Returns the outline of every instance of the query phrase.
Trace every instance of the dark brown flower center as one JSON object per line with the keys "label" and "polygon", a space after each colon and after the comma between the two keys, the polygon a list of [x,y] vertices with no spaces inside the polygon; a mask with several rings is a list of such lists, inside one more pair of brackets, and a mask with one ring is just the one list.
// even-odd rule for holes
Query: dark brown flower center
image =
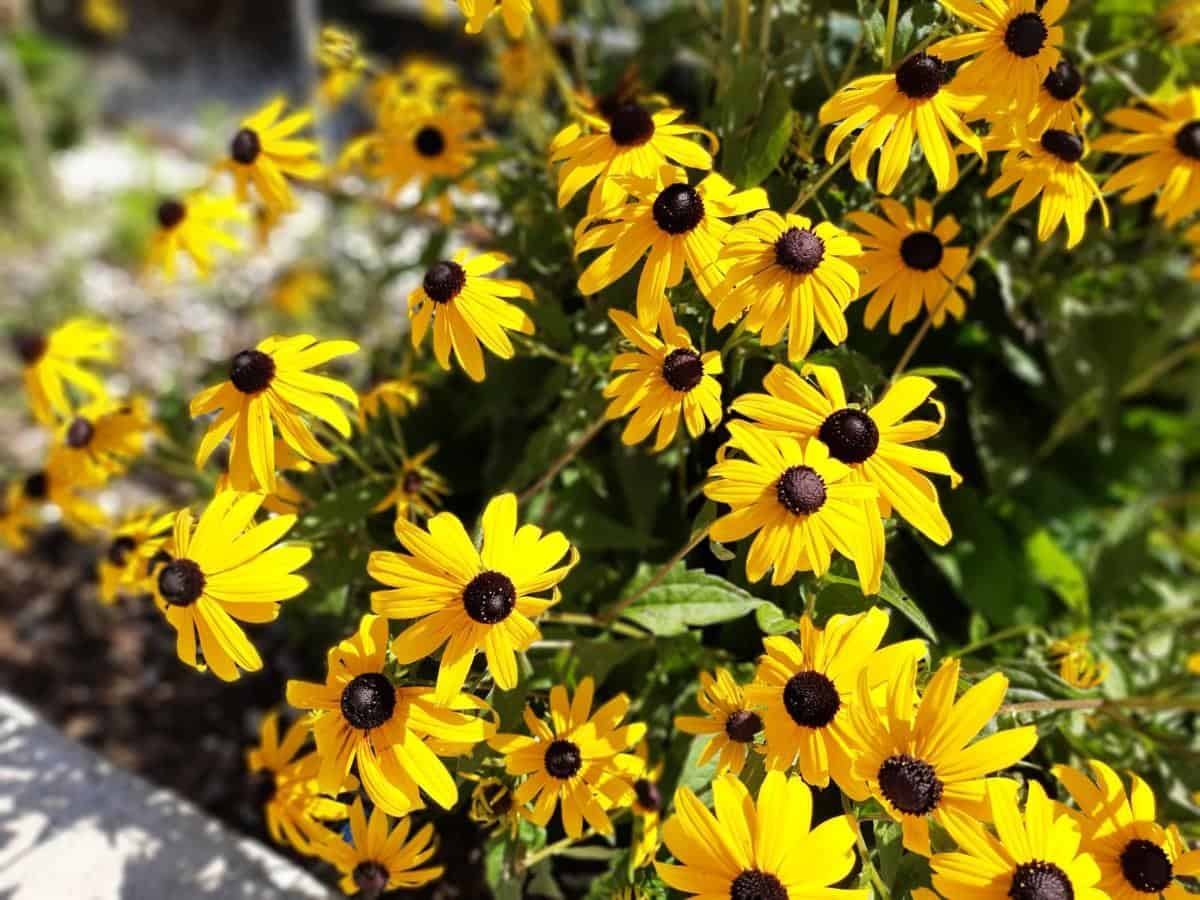
{"label": "dark brown flower center", "polygon": [[902,241],[900,247],[900,253],[904,262],[909,268],[921,271],[929,271],[934,269],[941,263],[944,253],[944,247],[942,241],[933,232],[925,231],[917,231],[906,236]]}
{"label": "dark brown flower center", "polygon": [[818,437],[829,449],[830,455],[835,459],[846,464],[854,464],[863,462],[871,457],[876,451],[879,441],[878,427],[868,414],[858,409],[844,408],[836,411],[826,418],[818,432]]}
{"label": "dark brown flower center", "polygon": [[783,693],[784,706],[791,718],[800,726],[812,728],[822,728],[830,724],[841,707],[841,699],[836,687],[828,677],[816,671],[801,671],[792,676],[786,684]]}
{"label": "dark brown flower center", "polygon": [[547,773],[553,777],[561,780],[565,780],[575,775],[580,769],[582,765],[582,758],[579,747],[569,740],[557,739],[550,743],[544,754],[544,765]]}
{"label": "dark brown flower center", "polygon": [[891,804],[901,812],[916,816],[923,816],[933,811],[940,801],[943,791],[943,784],[930,764],[922,760],[903,754],[890,757],[883,762],[877,776],[881,791]]}
{"label": "dark brown flower center", "polygon": [[1057,100],[1065,102],[1074,98],[1082,88],[1082,76],[1080,72],[1070,61],[1064,57],[1048,72],[1042,86]]}
{"label": "dark brown flower center", "polygon": [[127,535],[122,535],[117,537],[111,542],[106,555],[109,562],[113,565],[119,567],[123,567],[127,563],[129,554],[135,549],[137,545],[135,540],[131,537]]}
{"label": "dark brown flower center", "polygon": [[1076,163],[1082,158],[1084,149],[1083,143],[1080,137],[1069,132],[1056,129],[1048,129],[1041,137],[1041,145],[1047,152],[1066,163]]}
{"label": "dark brown flower center", "polygon": [[742,709],[734,711],[726,718],[724,729],[728,737],[735,742],[744,743],[752,742],[763,726],[761,718],[756,712]]}
{"label": "dark brown flower center", "polygon": [[236,389],[245,394],[255,394],[267,389],[274,377],[276,369],[273,357],[261,351],[252,349],[241,351],[232,358],[230,370],[230,380]]}
{"label": "dark brown flower center", "polygon": [[1004,41],[1009,50],[1015,55],[1022,58],[1030,58],[1036,56],[1043,48],[1048,37],[1048,30],[1040,14],[1033,12],[1024,12],[1013,18],[1006,28]]}
{"label": "dark brown flower center", "polygon": [[672,235],[684,234],[695,228],[703,218],[705,209],[702,198],[695,189],[685,184],[673,184],[662,190],[654,202],[652,209],[653,218],[660,229]]}
{"label": "dark brown flower center", "polygon": [[777,264],[788,270],[797,274],[807,274],[816,270],[824,258],[825,248],[824,241],[811,230],[792,227],[782,233],[775,242],[775,256]]}
{"label": "dark brown flower center", "polygon": [[662,374],[665,381],[676,391],[687,392],[695,388],[700,382],[704,374],[702,361],[698,353],[690,349],[680,348],[672,351],[665,357],[662,367]]}
{"label": "dark brown flower center", "polygon": [[352,873],[352,878],[355,884],[368,900],[377,900],[386,888],[390,879],[388,871],[382,864],[372,861],[365,861],[356,865]]}
{"label": "dark brown flower center", "polygon": [[344,718],[354,728],[365,731],[380,727],[390,720],[395,710],[396,700],[395,688],[383,673],[372,672],[358,675],[344,688],[340,700],[340,707]]}
{"label": "dark brown flower center", "polygon": [[485,571],[474,577],[463,590],[463,604],[468,615],[474,620],[482,624],[494,625],[507,619],[515,607],[516,597],[516,589],[510,578],[502,573],[494,571]]}
{"label": "dark brown flower center", "polygon": [[44,355],[48,347],[48,341],[42,334],[33,332],[19,332],[12,337],[12,346],[26,368],[35,365]]}
{"label": "dark brown flower center", "polygon": [[1200,120],[1190,122],[1184,126],[1176,133],[1175,140],[1176,147],[1180,153],[1192,159],[1200,160]]}
{"label": "dark brown flower center", "polygon": [[170,230],[179,225],[186,216],[186,207],[181,201],[172,198],[161,201],[156,209],[156,217],[159,224],[163,229]]}
{"label": "dark brown flower center", "polygon": [[940,58],[923,52],[919,52],[905,60],[898,68],[895,75],[896,85],[900,92],[912,99],[929,99],[936,95],[947,80],[948,72],[946,65]]}
{"label": "dark brown flower center", "polygon": [[201,596],[207,580],[198,564],[188,558],[177,558],[168,563],[160,572],[158,578],[159,593],[167,603],[177,606],[188,606],[196,602]]}
{"label": "dark brown flower center", "polygon": [[786,509],[797,515],[815,513],[825,504],[827,494],[824,481],[816,471],[810,467],[801,465],[791,467],[785,471],[776,484],[777,499]]}
{"label": "dark brown flower center", "polygon": [[419,494],[424,484],[424,479],[418,471],[414,470],[410,470],[404,474],[402,482],[402,489],[404,493],[411,496]]}
{"label": "dark brown flower center", "polygon": [[1021,864],[1015,868],[1008,894],[1012,900],[1074,900],[1074,890],[1069,878],[1063,870],[1053,863],[1038,860]]}
{"label": "dark brown flower center", "polygon": [[755,869],[749,869],[743,871],[735,878],[730,887],[730,900],[788,900],[788,891],[775,875]]}
{"label": "dark brown flower center", "polygon": [[633,786],[638,803],[644,811],[657,812],[662,808],[662,796],[655,782],[643,778],[637,780]]}
{"label": "dark brown flower center", "polygon": [[609,118],[611,139],[620,146],[627,147],[641,146],[648,142],[655,134],[655,127],[651,114],[638,104],[630,102],[617,107]]}
{"label": "dark brown flower center", "polygon": [[90,421],[82,417],[76,417],[68,427],[65,438],[67,445],[75,449],[82,449],[90,443],[95,433],[95,428]]}
{"label": "dark brown flower center", "polygon": [[427,158],[434,158],[439,156],[444,152],[446,144],[445,138],[441,130],[433,126],[425,126],[418,131],[414,139],[414,145],[418,153]]}
{"label": "dark brown flower center", "polygon": [[260,154],[262,149],[260,138],[256,132],[248,128],[242,128],[235,134],[230,146],[230,154],[234,161],[242,165],[249,165],[254,163]]}
{"label": "dark brown flower center", "polygon": [[1169,886],[1173,878],[1173,865],[1162,847],[1144,839],[1134,839],[1127,844],[1120,856],[1121,869],[1125,879],[1138,892],[1157,894]]}
{"label": "dark brown flower center", "polygon": [[423,288],[426,294],[436,303],[445,303],[455,298],[461,291],[465,285],[466,275],[465,271],[461,265],[453,261],[441,261],[436,263],[427,270],[423,280]]}
{"label": "dark brown flower center", "polygon": [[23,484],[23,492],[26,498],[32,500],[42,500],[47,497],[49,488],[49,482],[47,474],[43,471],[38,471],[27,476]]}

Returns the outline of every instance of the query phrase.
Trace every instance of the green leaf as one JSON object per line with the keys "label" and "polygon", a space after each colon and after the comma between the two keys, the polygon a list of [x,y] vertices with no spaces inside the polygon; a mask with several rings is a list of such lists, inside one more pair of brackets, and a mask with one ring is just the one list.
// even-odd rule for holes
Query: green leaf
{"label": "green leaf", "polygon": [[765,602],[755,610],[756,623],[763,633],[768,635],[785,634],[796,630],[797,622],[788,616],[774,603]]}
{"label": "green leaf", "polygon": [[1044,527],[1026,537],[1024,545],[1025,555],[1037,580],[1056,593],[1071,610],[1086,617],[1089,607],[1087,579],[1081,568]]}
{"label": "green leaf", "polygon": [[759,185],[774,171],[788,147],[793,128],[794,116],[787,89],[779,79],[773,81],[767,91],[761,112],[756,120],[750,133],[744,141],[738,141],[728,149],[727,162],[734,184],[743,189]]}
{"label": "green leaf", "polygon": [[[914,625],[934,644],[938,643],[937,633],[923,612],[904,590],[891,568],[885,562],[885,566],[878,597],[901,613]],[[852,610],[860,611],[870,606],[873,598],[862,594],[858,581],[852,578],[836,575],[831,572],[825,575],[824,579],[827,583],[840,586],[838,606],[846,605],[846,594],[848,594]],[[818,598],[822,613],[826,612],[826,604],[833,598],[832,594],[827,596],[827,589],[822,591]],[[857,591],[857,597],[852,596]]]}
{"label": "green leaf", "polygon": [[955,369],[945,366],[926,366],[908,370],[905,374],[917,376],[922,376],[933,379],[940,378],[956,380],[968,387],[971,385],[970,379],[963,373]]}
{"label": "green leaf", "polygon": [[[688,570],[681,562],[658,584],[653,587],[626,611],[624,617],[661,636],[682,634],[690,627],[704,626],[737,619],[763,606],[765,602],[719,577],[697,570]],[[632,580],[626,590],[635,593],[649,578],[648,566]]]}

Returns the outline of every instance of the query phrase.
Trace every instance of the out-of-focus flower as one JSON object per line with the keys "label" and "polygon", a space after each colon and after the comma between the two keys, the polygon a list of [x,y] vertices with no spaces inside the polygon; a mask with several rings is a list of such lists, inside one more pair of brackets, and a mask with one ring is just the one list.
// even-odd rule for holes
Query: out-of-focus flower
{"label": "out-of-focus flower", "polygon": [[[465,30],[469,33],[479,33],[489,17],[498,12],[501,16],[509,35],[516,38],[523,37],[528,18],[534,10],[534,0],[458,0],[459,6],[466,20]],[[555,27],[561,19],[561,12],[559,0],[536,0],[538,11],[549,29]]]}
{"label": "out-of-focus flower", "polygon": [[410,376],[386,380],[379,383],[360,396],[359,415],[359,428],[366,428],[368,420],[379,416],[385,408],[398,418],[405,416],[409,411],[420,403],[421,393],[416,378]]}
{"label": "out-of-focus flower", "polygon": [[154,594],[149,571],[150,560],[161,550],[174,521],[174,513],[161,514],[153,510],[142,510],[130,514],[113,530],[108,544],[98,562],[99,600],[111,606],[121,595]]}
{"label": "out-of-focus flower", "polygon": [[107,483],[110,478],[124,472],[134,460],[144,452],[148,439],[157,429],[145,398],[134,397],[120,401],[108,398],[95,400],[77,409],[74,416],[60,425],[56,431],[46,468],[55,475],[77,487],[96,487]]}
{"label": "out-of-focus flower", "polygon": [[441,476],[425,464],[438,449],[435,443],[411,458],[402,452],[401,469],[397,474],[395,485],[389,494],[374,507],[373,512],[379,512],[394,506],[397,516],[412,520],[428,518],[441,506],[443,497],[449,492],[449,486]]}
{"label": "out-of-focus flower", "polygon": [[53,425],[57,419],[71,417],[75,404],[71,396],[73,390],[83,397],[95,400],[106,396],[101,379],[80,364],[114,360],[114,348],[118,335],[112,327],[104,323],[75,317],[49,333],[17,331],[12,338],[12,345],[21,362],[24,385],[33,415],[43,425]]}
{"label": "out-of-focus flower", "polygon": [[1078,631],[1050,643],[1048,650],[1049,655],[1058,662],[1060,678],[1077,688],[1085,690],[1095,688],[1105,680],[1109,672],[1108,662],[1097,660],[1088,645],[1090,634],[1086,631]]}
{"label": "out-of-focus flower", "polygon": [[128,16],[122,0],[84,0],[82,8],[82,15],[84,23],[90,28],[108,37],[114,37],[125,33],[128,25]]}
{"label": "out-of-focus flower", "polygon": [[444,871],[442,866],[423,866],[437,851],[436,835],[432,824],[427,824],[410,838],[411,820],[406,817],[391,825],[383,807],[373,809],[368,822],[361,798],[356,798],[349,811],[350,840],[334,835],[318,847],[318,855],[338,868],[343,876],[338,886],[344,893],[351,896],[360,892],[370,898],[378,898],[386,891],[416,889],[441,877]]}
{"label": "out-of-focus flower", "polygon": [[213,249],[217,247],[233,252],[243,249],[241,241],[227,229],[231,223],[244,221],[246,217],[233,197],[215,196],[199,190],[182,199],[168,198],[160,202],[156,210],[158,226],[151,239],[147,261],[148,267],[160,269],[168,281],[174,280],[177,270],[177,256],[181,252],[187,255],[201,278],[208,278],[213,266]]}
{"label": "out-of-focus flower", "polygon": [[333,292],[333,285],[325,275],[316,269],[302,265],[294,267],[283,274],[272,287],[269,297],[271,305],[281,312],[294,317],[308,316],[314,303],[327,297]]}
{"label": "out-of-focus flower", "polygon": [[319,147],[315,141],[299,137],[297,133],[312,122],[313,116],[311,110],[301,110],[285,117],[286,98],[278,97],[243,121],[230,143],[229,157],[219,164],[219,168],[231,172],[234,176],[237,198],[247,203],[251,184],[262,203],[276,211],[289,211],[295,208],[295,199],[288,179],[313,180],[320,178],[324,170],[319,158]]}

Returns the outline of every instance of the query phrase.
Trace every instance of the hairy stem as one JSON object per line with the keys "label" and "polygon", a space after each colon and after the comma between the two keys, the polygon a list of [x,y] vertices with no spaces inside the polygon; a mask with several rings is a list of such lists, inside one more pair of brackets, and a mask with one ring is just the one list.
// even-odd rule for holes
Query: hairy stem
{"label": "hairy stem", "polygon": [[707,535],[710,526],[705,526],[694,533],[686,544],[666,561],[640,589],[620,600],[597,617],[599,621],[607,624],[612,623],[630,606],[659,584],[669,573],[674,566],[703,541]]}

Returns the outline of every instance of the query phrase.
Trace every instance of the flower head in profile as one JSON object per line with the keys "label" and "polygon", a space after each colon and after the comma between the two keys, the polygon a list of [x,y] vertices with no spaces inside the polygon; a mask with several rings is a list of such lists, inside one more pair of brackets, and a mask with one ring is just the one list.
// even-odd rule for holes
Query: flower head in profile
{"label": "flower head in profile", "polygon": [[646,741],[642,739],[635,751],[643,766],[642,774],[633,782],[634,798],[631,806],[637,820],[634,839],[630,849],[629,869],[631,873],[653,861],[660,845],[661,815],[665,802],[658,784],[664,765],[660,762],[652,767],[648,763],[648,750]]}
{"label": "flower head in profile", "polygon": [[233,173],[237,198],[244,203],[249,200],[251,185],[261,203],[272,209],[285,212],[294,209],[296,204],[289,179],[314,180],[323,176],[317,143],[297,134],[314,120],[311,110],[303,110],[285,116],[287,101],[282,97],[277,97],[242,122],[230,142],[229,155],[218,167]]}
{"label": "flower head in profile", "polygon": [[358,36],[339,27],[327,25],[321,29],[316,49],[316,61],[321,71],[321,79],[318,89],[318,95],[324,105],[336,105],[355,91],[362,82],[365,74],[370,68],[370,63],[364,55]]}
{"label": "flower head in profile", "polygon": [[831,778],[844,793],[856,800],[865,800],[869,794],[867,783],[852,773],[853,752],[862,744],[852,719],[851,706],[867,699],[860,697],[862,672],[866,671],[871,691],[879,689],[907,659],[924,656],[925,642],[918,640],[905,641],[878,649],[889,624],[889,615],[878,607],[852,616],[832,615],[823,629],[816,627],[807,615],[800,620],[799,641],[783,636],[766,636],[754,682],[745,688],[745,697],[752,708],[761,711],[765,735],[767,769],[786,771],[795,765],[806,782],[816,787],[826,788]]}
{"label": "flower head in profile", "polygon": [[406,816],[392,826],[386,812],[378,806],[372,810],[369,821],[364,811],[361,798],[356,798],[349,810],[349,841],[340,836],[332,836],[318,848],[318,853],[323,859],[336,867],[342,875],[339,886],[344,894],[352,896],[361,891],[367,898],[379,898],[385,891],[413,890],[441,878],[445,869],[441,866],[426,866],[438,850],[434,826],[429,822],[410,838],[412,823]]}
{"label": "flower head in profile", "polygon": [[380,121],[387,121],[406,110],[421,108],[413,103],[421,104],[427,109],[445,105],[448,101],[461,102],[469,96],[464,89],[462,78],[457,68],[443,60],[432,56],[418,55],[407,57],[392,69],[379,75],[373,80],[368,96],[372,111]]}
{"label": "flower head in profile", "polygon": [[666,290],[680,284],[686,266],[704,297],[710,297],[722,275],[718,259],[721,244],[732,226],[725,219],[767,207],[767,196],[761,188],[735,192],[733,185],[717,173],[710,174],[693,187],[682,169],[666,165],[652,176],[622,176],[614,180],[633,199],[582,220],[576,228],[575,255],[602,248],[607,248],[590,263],[577,282],[582,294],[593,295],[617,281],[646,256],[639,278],[637,292],[637,319],[644,330],[652,330],[659,321],[662,308],[667,302]]}
{"label": "flower head in profile", "polygon": [[313,304],[326,298],[332,293],[333,286],[329,279],[318,270],[307,266],[297,266],[286,271],[271,288],[269,301],[274,308],[284,314],[296,317],[306,316],[311,312]]}
{"label": "flower head in profile", "polygon": [[697,760],[697,766],[706,765],[714,756],[718,758],[718,774],[727,771],[739,775],[763,728],[762,718],[747,702],[743,689],[725,668],[717,668],[714,674],[702,671],[699,676],[700,686],[696,696],[697,703],[705,715],[701,716],[676,716],[674,723],[677,729],[686,733],[711,737]]}
{"label": "flower head in profile", "polygon": [[695,438],[721,421],[722,416],[721,385],[716,376],[723,371],[718,351],[698,352],[686,330],[676,325],[668,304],[662,312],[662,338],[649,331],[643,330],[635,318],[619,310],[609,310],[609,316],[635,350],[614,356],[611,368],[616,375],[604,389],[604,396],[610,400],[604,415],[609,421],[633,413],[622,434],[622,442],[631,445],[646,439],[657,426],[654,452],[662,451],[674,440],[681,419],[689,435]]}
{"label": "flower head in profile", "polygon": [[734,226],[726,237],[719,258],[723,278],[710,298],[715,309],[714,323],[719,329],[744,316],[746,329],[759,335],[764,346],[775,345],[786,337],[788,358],[796,363],[805,358],[812,348],[818,326],[832,344],[843,343],[849,333],[844,311],[860,294],[860,276],[852,260],[863,251],[857,239],[829,222],[815,223],[803,216],[765,211]]}
{"label": "flower head in profile", "polygon": [[237,622],[260,624],[273,621],[279,616],[279,603],[301,594],[308,586],[307,580],[295,572],[311,560],[311,549],[299,544],[277,545],[295,522],[295,516],[280,516],[254,525],[254,520],[264,500],[264,494],[228,491],[215,495],[193,527],[193,516],[186,507],[175,514],[172,537],[167,547],[171,560],[155,570],[155,601],[177,635],[176,651],[181,660],[199,671],[210,670],[225,682],[238,679],[242,670],[253,672],[262,668],[262,659]]}
{"label": "flower head in profile", "polygon": [[297,456],[315,463],[332,463],[336,458],[317,441],[306,421],[306,416],[316,417],[347,438],[351,431],[350,421],[335,399],[357,406],[357,393],[341,381],[309,372],[312,368],[358,350],[358,344],[346,340],[319,341],[308,334],[289,337],[274,336],[261,341],[256,348],[241,351],[231,360],[228,380],[199,392],[188,407],[193,418],[220,410],[209,425],[196,453],[196,464],[201,467],[226,436],[230,437],[229,469],[230,485],[236,490],[259,490],[275,494],[277,484],[274,428],[278,428],[280,437]]}
{"label": "flower head in profile", "polygon": [[99,377],[84,366],[94,363],[108,363],[113,361],[117,332],[105,323],[74,317],[47,334],[33,331],[21,331],[14,333],[11,339],[13,349],[21,364],[23,381],[32,414],[42,425],[53,425],[57,419],[70,418],[79,399],[98,399],[105,396],[104,384]]}
{"label": "flower head in profile", "polygon": [[483,651],[490,672],[498,688],[510,691],[518,682],[516,655],[541,636],[532,620],[560,600],[557,586],[580,559],[562,532],[545,533],[530,523],[517,528],[517,497],[510,493],[495,497],[486,507],[482,521],[482,546],[478,551],[458,517],[446,512],[433,516],[424,529],[401,517],[395,521],[395,534],[408,553],[376,551],[370,555],[367,568],[371,577],[389,587],[372,593],[372,610],[389,618],[418,619],[395,639],[391,650],[403,665],[426,657],[444,645],[437,681],[437,697],[447,699],[461,690],[476,653]]}
{"label": "flower head in profile", "polygon": [[978,822],[965,817],[946,819],[946,827],[959,849],[955,852],[935,854],[931,860],[934,887],[945,900],[1109,900],[1109,895],[1098,887],[1100,872],[1093,857],[1081,848],[1081,832],[1069,813],[1049,799],[1040,783],[1030,781],[1024,813],[1019,807],[1016,781],[993,779],[986,785],[991,819],[995,824],[996,837]]}
{"label": "flower head in profile", "polygon": [[143,453],[150,435],[157,430],[145,398],[136,397],[122,401],[106,398],[95,400],[78,408],[73,417],[59,426],[54,436],[54,443],[46,467],[71,484],[82,487],[102,486],[111,478],[124,472],[134,460]]}
{"label": "flower head in profile", "polygon": [[831,887],[849,875],[856,862],[854,847],[858,835],[857,824],[851,815],[836,816],[812,827],[813,804],[811,791],[800,779],[775,771],[767,773],[755,801],[743,783],[730,773],[719,777],[713,783],[714,816],[687,787],[675,792],[675,815],[665,823],[663,840],[678,864],[656,862],[657,873],[669,886],[699,900],[730,897],[736,900],[788,900],[792,898],[821,898],[825,900],[869,900],[870,890]]}
{"label": "flower head in profile", "polygon": [[151,238],[147,258],[147,267],[160,269],[167,281],[173,281],[176,277],[180,252],[191,260],[197,275],[206,279],[211,273],[214,262],[214,247],[231,252],[242,250],[242,243],[229,229],[231,224],[244,221],[246,216],[233,197],[213,195],[203,191],[196,191],[183,198],[166,198],[159,202],[155,212],[157,227]]}
{"label": "flower head in profile", "polygon": [[[850,212],[847,217],[864,233],[855,235],[865,249],[857,263],[862,279],[861,289],[864,296],[872,295],[864,311],[864,325],[873,329],[890,309],[888,332],[895,335],[925,309],[936,326],[942,326],[948,314],[959,320],[965,313],[965,298],[974,292],[974,280],[963,271],[968,258],[968,248],[948,245],[959,233],[959,226],[952,214],[935,221],[932,206],[928,201],[917,199],[911,214],[901,203],[885,198],[879,202],[885,218],[866,212]],[[946,293],[951,281],[957,282],[947,298]]]}
{"label": "flower head in profile", "polygon": [[504,254],[492,252],[472,256],[469,250],[458,250],[451,259],[437,262],[427,270],[421,283],[408,296],[408,309],[412,324],[412,345],[416,350],[432,328],[434,354],[441,368],[449,370],[452,350],[459,364],[472,380],[479,382],[485,378],[484,360],[481,344],[502,359],[512,359],[515,351],[507,332],[514,331],[528,335],[535,333],[534,323],[527,313],[512,302],[512,298],[533,299],[532,289],[522,281],[490,277],[492,273],[510,261]]}
{"label": "flower head in profile", "polygon": [[30,535],[38,529],[40,521],[41,500],[28,498],[24,479],[13,479],[0,486],[0,545],[10,550],[19,552],[28,548]]}
{"label": "flower head in profile", "polygon": [[817,439],[804,442],[739,420],[728,423],[730,442],[719,451],[716,464],[712,466],[703,493],[711,500],[731,506],[730,511],[713,522],[709,534],[717,542],[734,542],[755,534],[746,559],[746,578],[755,583],[772,569],[772,585],[787,584],[797,572],[811,571],[820,576],[829,569],[834,551],[854,562],[864,594],[877,593],[883,569],[883,544],[871,537],[878,515],[876,487],[852,477],[850,468],[830,455],[828,448]]}
{"label": "flower head in profile", "polygon": [[468,813],[469,818],[488,829],[493,833],[505,832],[514,837],[519,829],[521,817],[513,802],[513,792],[505,782],[495,777],[480,777],[472,791]]}
{"label": "flower head in profile", "polygon": [[955,701],[960,669],[957,658],[945,661],[919,696],[916,688],[917,658],[910,657],[892,674],[875,703],[867,670],[860,673],[859,702],[851,706],[851,717],[858,736],[853,767],[855,777],[867,783],[873,795],[891,817],[901,824],[905,849],[927,856],[931,854],[929,824],[931,820],[943,826],[949,818],[973,821],[989,817],[986,793],[987,775],[1010,767],[1030,752],[1038,740],[1035,725],[994,732],[977,741],[977,734],[993,719],[1004,699],[1009,680],[999,672],[986,677]]}
{"label": "flower head in profile", "polygon": [[908,165],[914,142],[919,144],[940,193],[955,186],[960,172],[952,136],[982,157],[979,137],[964,123],[964,114],[979,98],[963,95],[960,79],[951,80],[945,58],[935,50],[915,53],[900,64],[895,72],[857,78],[841,89],[820,108],[819,116],[821,124],[839,123],[828,136],[825,147],[826,160],[833,162],[843,141],[857,129],[862,129],[851,147],[850,169],[858,181],[865,181],[870,160],[876,151],[881,151],[876,186],[879,193],[891,195]]}
{"label": "flower head in profile", "polygon": [[154,593],[149,570],[150,561],[162,548],[174,523],[175,513],[161,514],[153,510],[140,510],[129,515],[113,529],[108,543],[98,561],[99,598],[102,603],[112,605],[122,596]]}
{"label": "flower head in profile", "polygon": [[[534,9],[534,0],[458,0],[458,4],[466,21],[465,30],[470,34],[480,33],[488,19],[494,14],[499,14],[503,20],[507,32],[511,37],[518,38],[523,37],[528,20]],[[560,0],[536,0],[538,12],[549,28],[556,26],[561,18]]]}
{"label": "flower head in profile", "polygon": [[1098,686],[1106,679],[1109,672],[1109,664],[1103,660],[1097,660],[1089,645],[1089,634],[1085,629],[1052,641],[1048,648],[1048,656],[1057,661],[1059,677],[1072,686],[1081,690],[1089,690]]}
{"label": "flower head in profile", "polygon": [[1160,900],[1185,900],[1192,895],[1178,878],[1200,876],[1200,849],[1189,849],[1176,826],[1160,826],[1156,818],[1156,801],[1152,789],[1135,774],[1130,774],[1130,790],[1126,789],[1117,773],[1102,762],[1094,760],[1088,762],[1094,776],[1065,765],[1054,766],[1054,775],[1068,790],[1079,810],[1078,823],[1083,831],[1085,851],[1093,857],[1100,871],[1099,890],[1114,900]]}
{"label": "flower head in profile", "polygon": [[379,382],[361,395],[358,412],[360,428],[366,429],[369,419],[375,418],[388,411],[397,418],[402,418],[420,403],[422,394],[416,378],[412,377],[402,377]]}
{"label": "flower head in profile", "polygon": [[436,443],[411,457],[401,451],[401,466],[392,489],[371,511],[378,512],[394,507],[396,516],[410,520],[429,518],[441,506],[444,496],[449,493],[449,486],[441,476],[426,464],[437,450]]}
{"label": "flower head in profile", "polygon": [[435,700],[432,690],[423,686],[396,687],[386,673],[388,628],[386,619],[365,614],[355,635],[332,647],[327,654],[327,675],[324,684],[293,680],[287,684],[287,700],[294,706],[311,711],[310,721],[320,762],[317,778],[321,792],[336,795],[353,766],[370,800],[388,814],[405,815],[424,806],[422,791],[447,810],[457,802],[458,792],[454,779],[439,756],[454,756],[482,741],[495,730],[491,722],[468,713],[489,710],[482,700],[465,694],[452,693],[445,704]]}
{"label": "flower head in profile", "polygon": [[633,781],[643,772],[644,762],[630,751],[643,737],[647,727],[641,723],[620,724],[629,709],[629,698],[621,693],[593,712],[594,680],[588,676],[580,682],[571,700],[564,685],[555,685],[550,692],[550,722],[543,721],[526,705],[523,718],[530,735],[497,734],[488,740],[491,747],[505,757],[506,772],[526,778],[514,791],[514,801],[535,824],[546,826],[559,805],[566,834],[576,838],[582,836],[584,822],[600,834],[613,834],[608,810],[629,805],[635,800]]}
{"label": "flower head in profile", "polygon": [[1106,120],[1124,131],[1101,136],[1095,143],[1096,149],[1138,158],[1126,163],[1105,181],[1104,191],[1120,193],[1123,203],[1139,202],[1157,191],[1154,211],[1171,227],[1200,209],[1200,87],[1191,87],[1173,96],[1162,99],[1146,99],[1142,106],[1122,108],[1107,114]]}

